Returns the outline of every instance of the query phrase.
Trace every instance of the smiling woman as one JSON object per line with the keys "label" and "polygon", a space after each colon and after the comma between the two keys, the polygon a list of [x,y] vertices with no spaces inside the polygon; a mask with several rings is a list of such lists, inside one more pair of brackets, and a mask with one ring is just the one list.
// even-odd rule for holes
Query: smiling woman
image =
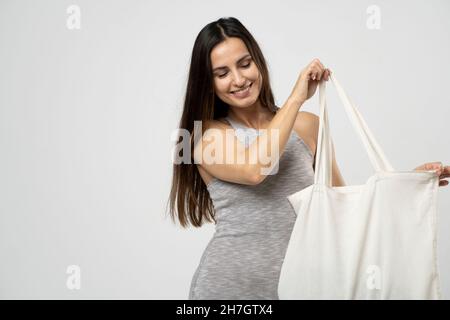
{"label": "smiling woman", "polygon": [[[265,60],[256,41],[244,26],[235,18],[223,18],[209,24],[202,29],[196,39],[193,49],[185,103],[179,127],[193,133],[194,121],[202,121],[203,127],[199,140],[193,138],[191,145],[194,162],[202,164],[182,163],[174,165],[174,173],[170,201],[172,218],[177,217],[182,226],[192,225],[201,226],[205,220],[216,222],[216,232],[207,247],[193,276],[189,295],[189,299],[277,299],[277,286],[281,264],[295,219],[295,214],[287,199],[288,195],[312,184],[314,175],[315,132],[318,124],[316,115],[298,110],[304,101],[313,95],[319,82],[327,80],[330,73],[317,58],[302,71],[291,95],[281,108],[275,105]],[[220,148],[225,157],[233,153],[245,162],[202,163],[195,157],[212,147]],[[261,154],[270,155],[272,161],[268,164],[262,161]],[[212,131],[221,133],[213,139]],[[230,130],[236,134],[225,134]]]}
{"label": "smiling woman", "polygon": [[[267,122],[272,118],[278,109],[274,102],[268,71],[265,60],[259,47],[252,35],[247,30],[237,19],[229,18],[216,21],[209,24],[202,29],[195,40],[191,61],[182,116],[178,127],[186,130],[192,134],[194,129],[194,121],[202,121],[205,132],[208,128],[231,129],[225,118],[229,114],[230,106],[239,105],[244,111],[248,110],[257,115],[256,121]],[[214,176],[206,171],[204,167],[192,165],[193,161],[189,163],[182,163],[173,166],[173,179],[170,197],[170,212],[173,218],[176,216],[182,226],[192,225],[199,227],[205,222],[215,222],[214,207],[206,185]],[[253,173],[243,165],[234,174],[236,182],[252,181],[253,177],[246,179]],[[252,82],[248,96],[243,93],[232,93],[232,91],[241,89]],[[221,173],[225,167],[215,169],[219,172],[217,178],[225,178]],[[194,141],[191,141],[191,154],[194,154]],[[208,147],[208,140],[203,145]],[[252,84],[257,81],[256,85]]]}

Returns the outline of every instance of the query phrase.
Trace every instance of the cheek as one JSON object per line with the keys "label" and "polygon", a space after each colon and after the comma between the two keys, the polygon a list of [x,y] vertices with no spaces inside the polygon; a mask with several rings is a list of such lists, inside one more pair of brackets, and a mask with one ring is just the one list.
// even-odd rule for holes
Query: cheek
{"label": "cheek", "polygon": [[224,81],[215,81],[215,90],[217,93],[224,94],[228,93],[228,84]]}
{"label": "cheek", "polygon": [[253,78],[255,78],[260,79],[261,77],[261,72],[260,74],[259,70],[255,64],[254,63],[251,69],[251,72],[253,76]]}
{"label": "cheek", "polygon": [[258,69],[257,69],[253,72],[252,73],[251,80],[252,80],[258,85],[254,88],[260,90],[262,85],[262,78],[261,74],[260,74]]}

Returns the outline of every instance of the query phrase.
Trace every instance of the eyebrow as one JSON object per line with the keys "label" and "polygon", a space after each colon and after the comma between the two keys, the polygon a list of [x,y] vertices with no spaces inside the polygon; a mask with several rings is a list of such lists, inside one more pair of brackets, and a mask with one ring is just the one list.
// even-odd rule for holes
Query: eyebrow
{"label": "eyebrow", "polygon": [[[242,57],[241,58],[237,60],[237,64],[241,63],[240,62],[248,57],[251,57],[251,55],[247,53],[247,54]],[[221,67],[217,67],[213,69],[213,73],[214,72],[221,69],[225,69],[228,67],[223,66]]]}

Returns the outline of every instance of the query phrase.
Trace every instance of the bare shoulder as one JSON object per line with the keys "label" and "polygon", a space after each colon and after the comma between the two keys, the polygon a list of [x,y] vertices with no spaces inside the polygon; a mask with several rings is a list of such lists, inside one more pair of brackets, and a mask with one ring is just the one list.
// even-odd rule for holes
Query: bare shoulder
{"label": "bare shoulder", "polygon": [[230,128],[230,126],[226,120],[222,119],[211,119],[203,121],[202,125],[204,130],[209,129],[220,129],[224,130]]}
{"label": "bare shoulder", "polygon": [[320,119],[316,114],[310,112],[304,111],[300,111],[297,115],[296,120],[294,124],[294,128],[293,128],[296,132],[304,141],[310,148],[314,155],[316,151],[318,132]]}
{"label": "bare shoulder", "polygon": [[[214,119],[210,119],[202,122],[202,129],[203,133],[202,138],[202,144],[204,148],[213,142],[210,138],[210,136],[215,134],[209,129],[214,129],[218,130],[223,131],[232,127],[224,119],[220,119],[216,120]],[[202,165],[197,163],[196,166],[202,179],[207,186],[214,178],[214,176],[207,172],[202,166]],[[226,135],[221,135],[224,137]]]}
{"label": "bare shoulder", "polygon": [[[207,129],[212,129],[225,130],[230,128],[230,126],[225,120],[221,119],[215,120],[217,119],[209,119],[201,122],[201,124],[203,135],[202,133],[203,139],[204,139],[208,137],[208,133],[211,134],[211,131]],[[191,134],[191,142],[193,137]],[[207,140],[203,142],[207,143]]]}
{"label": "bare shoulder", "polygon": [[[217,120],[213,119],[209,119],[201,122],[201,138],[195,138],[196,132],[193,132],[190,137],[191,145],[194,141],[197,141],[194,146],[194,158],[198,153],[203,154],[203,149],[207,147],[210,143],[216,143],[216,139],[219,138],[226,139],[226,134],[221,134],[217,135],[217,131],[225,133],[228,128],[229,127],[225,121]],[[199,140],[201,140],[202,144],[198,144]],[[224,141],[226,140],[222,141],[222,145],[226,142]],[[196,150],[200,148],[202,150]]]}
{"label": "bare shoulder", "polygon": [[[296,122],[296,126],[297,124],[300,129],[309,130],[314,130],[310,133],[315,133],[317,136],[319,125],[319,116],[313,113],[305,111],[299,111],[297,115]],[[316,132],[314,132],[315,129]]]}

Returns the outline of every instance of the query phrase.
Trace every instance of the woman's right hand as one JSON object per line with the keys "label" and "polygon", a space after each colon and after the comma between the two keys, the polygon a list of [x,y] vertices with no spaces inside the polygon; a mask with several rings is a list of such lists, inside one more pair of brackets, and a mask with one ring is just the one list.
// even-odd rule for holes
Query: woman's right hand
{"label": "woman's right hand", "polygon": [[331,73],[329,69],[325,68],[323,64],[316,58],[305,68],[301,72],[298,78],[290,97],[295,100],[302,104],[304,102],[313,96],[320,81],[328,81]]}

